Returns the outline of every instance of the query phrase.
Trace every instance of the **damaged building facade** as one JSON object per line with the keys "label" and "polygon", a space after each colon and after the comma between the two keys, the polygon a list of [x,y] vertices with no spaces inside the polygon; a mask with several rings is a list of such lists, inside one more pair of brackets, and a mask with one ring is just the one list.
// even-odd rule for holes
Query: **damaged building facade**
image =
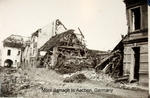
{"label": "damaged building facade", "polygon": [[124,69],[123,67],[124,73],[125,75],[129,75],[129,81],[139,81],[139,84],[142,85],[148,85],[148,7],[147,0],[124,0],[125,5],[126,4],[127,25],[128,25],[128,33],[123,40],[124,50],[124,57],[123,61]]}
{"label": "damaged building facade", "polygon": [[[60,34],[58,34],[49,39],[39,50],[40,51],[46,51],[46,55],[43,58],[44,62],[44,66],[57,69],[60,70],[60,69],[67,70],[70,68],[72,69],[71,72],[73,72],[78,68],[73,69],[71,68],[76,67],[78,67],[79,68],[82,61],[84,64],[85,58],[87,61],[87,50],[85,44],[83,40],[83,38],[82,34],[75,34],[74,31],[75,30],[68,30]],[[80,37],[78,36],[80,35]],[[73,66],[74,65],[76,66]]]}
{"label": "damaged building facade", "polygon": [[64,31],[66,31],[66,28],[58,19],[49,24],[37,30],[36,32],[32,33],[30,40],[30,44],[29,44],[26,46],[24,48],[22,52],[23,52],[22,55],[22,64],[23,68],[27,68],[27,66],[30,67],[37,67],[34,65],[37,65],[38,58],[40,55],[40,51],[38,51],[40,47],[42,47],[51,37],[61,33]]}
{"label": "damaged building facade", "polygon": [[124,0],[124,2],[126,5],[126,16],[127,20],[128,32],[126,36],[122,36],[122,40],[118,43],[108,56],[102,60],[102,62],[95,67],[96,71],[101,71],[107,74],[109,74],[117,79],[117,81],[124,80],[129,80],[129,82],[137,82],[142,86],[148,86],[148,7],[147,0]]}
{"label": "damaged building facade", "polygon": [[12,35],[14,34],[11,35],[5,39],[3,40],[1,49],[2,51],[2,66],[9,67],[18,67],[20,66],[21,58],[21,49],[24,43],[24,41],[28,39],[28,37],[24,37],[19,35]]}
{"label": "damaged building facade", "polygon": [[[79,32],[78,33],[71,29],[69,31],[58,19],[56,20],[48,25],[39,29],[31,35],[30,44],[25,44],[27,45],[22,48],[22,56],[21,58],[22,68],[26,68],[33,67],[31,68],[38,67],[45,67],[55,69],[53,68],[58,69],[61,67],[66,68],[62,70],[66,70],[69,68],[75,68],[70,70],[70,72],[74,72],[76,69],[80,69],[77,67],[81,67],[80,64],[85,65],[85,61],[87,62],[90,63],[86,65],[91,65],[91,61],[93,60],[90,57],[90,56],[87,51],[88,50],[86,47],[84,40],[84,36],[79,28],[78,27]],[[72,65],[77,65],[79,66],[70,66]],[[91,59],[88,59],[86,58],[90,58]],[[90,60],[88,61],[85,60]]]}
{"label": "damaged building facade", "polygon": [[[84,40],[84,36],[79,28],[78,29],[79,32],[75,32],[75,30],[69,29],[71,30],[67,30],[67,28],[57,19],[51,23],[37,30],[36,32],[32,33],[31,37],[25,37],[18,35],[12,35],[5,39],[2,43],[3,44],[2,51],[2,66],[9,67],[17,67],[22,69],[38,67],[42,67],[55,68],[60,68],[57,66],[65,65],[69,65],[73,64],[80,65],[81,63],[85,65],[85,59],[86,61],[88,56],[91,60],[86,62],[90,63],[87,65],[91,65],[92,58],[90,58],[90,56],[87,51],[88,50],[86,47]],[[80,66],[76,66],[75,70],[76,68]]]}

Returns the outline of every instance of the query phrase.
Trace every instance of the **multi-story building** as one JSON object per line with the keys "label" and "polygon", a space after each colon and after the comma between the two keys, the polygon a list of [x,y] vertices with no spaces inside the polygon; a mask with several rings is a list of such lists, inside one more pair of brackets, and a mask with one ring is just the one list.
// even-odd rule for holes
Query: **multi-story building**
{"label": "multi-story building", "polygon": [[129,75],[129,81],[139,81],[139,84],[142,85],[148,85],[148,7],[147,0],[124,0],[124,1],[126,5],[126,12],[127,18],[128,32],[127,36],[123,39],[124,49],[124,58],[123,62],[124,68],[123,67],[124,73]]}
{"label": "multi-story building", "polygon": [[26,66],[28,66],[28,65],[32,67],[36,65],[38,57],[40,53],[39,53],[38,49],[44,45],[51,37],[57,34],[59,34],[67,30],[65,26],[57,19],[58,20],[56,20],[49,24],[37,30],[36,32],[32,33],[30,41],[30,44],[26,46],[24,50],[23,49],[22,58],[23,63],[22,61],[22,63]]}
{"label": "multi-story building", "polygon": [[21,54],[21,48],[24,43],[24,37],[23,37],[19,35],[12,35],[10,36],[5,39],[4,40],[2,43],[1,51],[2,53],[2,58],[1,56],[2,62],[1,60],[2,65],[0,66],[11,67],[16,67],[20,66]]}

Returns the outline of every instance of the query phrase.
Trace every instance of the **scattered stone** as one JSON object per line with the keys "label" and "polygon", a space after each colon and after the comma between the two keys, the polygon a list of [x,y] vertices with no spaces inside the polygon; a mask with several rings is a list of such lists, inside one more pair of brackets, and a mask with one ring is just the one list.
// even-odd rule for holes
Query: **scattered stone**
{"label": "scattered stone", "polygon": [[65,78],[63,82],[74,82],[79,83],[83,82],[87,79],[85,75],[81,73],[79,74],[75,74],[70,77]]}

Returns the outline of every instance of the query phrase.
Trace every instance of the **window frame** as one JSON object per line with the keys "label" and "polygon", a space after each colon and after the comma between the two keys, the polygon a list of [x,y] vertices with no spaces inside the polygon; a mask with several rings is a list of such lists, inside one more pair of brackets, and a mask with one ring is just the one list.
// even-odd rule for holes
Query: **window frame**
{"label": "window frame", "polygon": [[17,56],[19,56],[21,52],[19,49],[18,52]]}
{"label": "window frame", "polygon": [[7,51],[7,56],[11,56],[11,50],[9,48]]}
{"label": "window frame", "polygon": [[[142,25],[142,16],[143,18],[142,13],[142,6],[135,6],[137,7],[133,7],[129,9],[129,22],[130,30],[128,31],[133,32],[139,31],[143,28]],[[140,8],[140,29],[135,30],[134,23],[133,24],[134,20],[133,22],[133,16],[132,18],[133,14],[133,11],[131,11],[137,8]]]}

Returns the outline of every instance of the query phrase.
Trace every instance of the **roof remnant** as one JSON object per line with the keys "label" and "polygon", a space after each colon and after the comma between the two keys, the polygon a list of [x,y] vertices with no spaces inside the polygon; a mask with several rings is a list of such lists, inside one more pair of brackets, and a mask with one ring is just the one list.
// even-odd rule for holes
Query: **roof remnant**
{"label": "roof remnant", "polygon": [[[20,35],[14,35],[14,34],[11,35],[8,37],[3,42],[3,44],[4,46],[8,46],[8,47],[21,48],[24,45],[25,41],[27,41],[29,39],[29,37],[28,38],[27,37],[25,38],[23,36]],[[27,40],[26,40],[27,39]]]}
{"label": "roof remnant", "polygon": [[[67,31],[66,31],[60,34],[57,34],[49,39],[41,48],[38,49],[41,51],[46,51],[56,46],[58,46],[59,42],[61,42],[61,37],[62,39],[65,35],[70,34],[74,35],[77,39],[75,32],[74,34],[74,30],[69,30]],[[80,40],[79,43],[81,43]],[[69,47],[68,46],[68,48],[69,48]],[[75,48],[75,47],[74,46],[74,48]]]}

